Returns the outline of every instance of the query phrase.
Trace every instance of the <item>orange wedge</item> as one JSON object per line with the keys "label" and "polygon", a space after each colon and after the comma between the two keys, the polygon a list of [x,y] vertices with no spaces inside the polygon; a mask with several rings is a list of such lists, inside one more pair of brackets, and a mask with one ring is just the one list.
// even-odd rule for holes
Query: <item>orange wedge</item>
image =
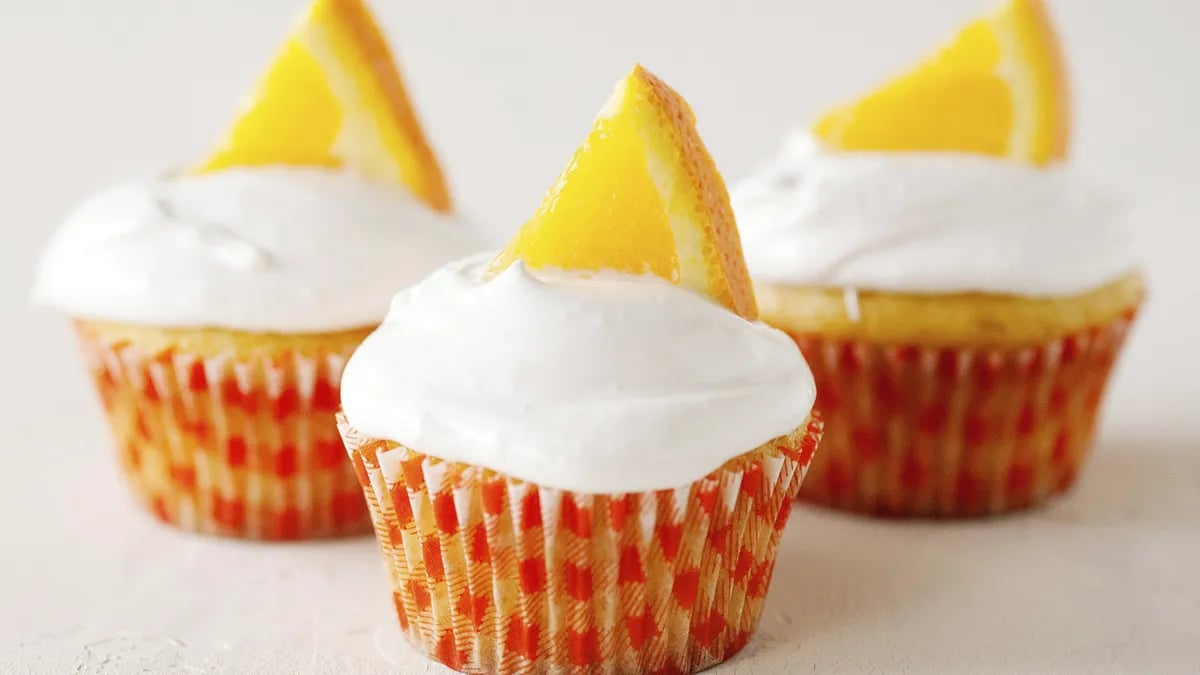
{"label": "orange wedge", "polygon": [[696,130],[694,115],[683,97],[639,65],[619,83],[585,139],[536,212],[492,263],[494,273],[520,259],[532,268],[548,267],[581,271],[613,270],[631,274],[653,274],[705,295],[749,320],[758,314],[725,184]]}
{"label": "orange wedge", "polygon": [[853,103],[835,109],[819,119],[813,131],[827,146],[844,150],[890,151],[958,151],[1006,157],[1040,166],[1066,156],[1069,133],[1069,100],[1065,69],[1058,40],[1042,0],[1010,0],[1005,6],[965,27],[949,45],[907,73]]}
{"label": "orange wedge", "polygon": [[421,129],[385,39],[362,0],[315,0],[299,22],[220,148],[198,170],[214,171],[230,167],[278,164],[305,166],[350,167],[365,175],[404,186],[433,209],[448,212],[451,203],[441,169]]}

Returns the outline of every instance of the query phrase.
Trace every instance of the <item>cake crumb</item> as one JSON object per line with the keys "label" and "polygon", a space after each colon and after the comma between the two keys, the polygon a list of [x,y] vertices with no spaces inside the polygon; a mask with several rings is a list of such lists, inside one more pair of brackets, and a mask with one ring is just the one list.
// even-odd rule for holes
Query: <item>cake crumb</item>
{"label": "cake crumb", "polygon": [[860,321],[861,317],[857,289],[852,287],[845,287],[843,290],[843,298],[847,315],[850,320],[856,323]]}

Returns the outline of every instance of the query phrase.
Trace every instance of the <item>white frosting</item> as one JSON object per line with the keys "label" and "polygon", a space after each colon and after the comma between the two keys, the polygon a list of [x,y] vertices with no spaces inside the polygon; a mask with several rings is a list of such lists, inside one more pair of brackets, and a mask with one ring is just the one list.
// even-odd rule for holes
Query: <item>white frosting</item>
{"label": "white frosting", "polygon": [[676,488],[701,478],[730,459],[799,427],[809,415],[816,393],[811,373],[794,343],[783,332],[745,320],[701,296],[653,276],[530,271],[520,261],[490,280],[481,279],[487,259],[475,258],[452,264],[395,297],[385,322],[361,345],[348,364],[342,382],[343,409],[351,426],[368,435],[393,440],[437,458],[487,467],[544,486],[586,493],[610,493]]}
{"label": "white frosting", "polygon": [[1137,266],[1130,234],[1114,201],[1059,168],[1039,168],[983,156],[949,153],[841,153],[823,149],[806,134],[792,138],[773,162],[735,188],[732,198],[747,262],[754,277],[765,281],[800,285],[933,293],[974,291],[1039,296],[1062,296],[1086,292],[1115,279]]}
{"label": "white frosting", "polygon": [[181,327],[212,327],[265,332],[318,332],[374,325],[380,321],[395,290],[417,281],[444,263],[485,248],[458,221],[431,210],[401,189],[366,179],[347,171],[289,167],[239,169],[122,184],[98,193],[81,205],[54,236],[41,260],[34,289],[34,300],[76,316],[126,323]]}

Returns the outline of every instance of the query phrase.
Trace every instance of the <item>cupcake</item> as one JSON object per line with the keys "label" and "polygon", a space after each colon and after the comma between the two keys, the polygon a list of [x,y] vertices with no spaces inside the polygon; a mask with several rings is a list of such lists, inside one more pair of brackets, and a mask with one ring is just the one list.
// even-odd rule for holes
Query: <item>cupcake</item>
{"label": "cupcake", "polygon": [[896,516],[964,517],[1004,512],[1036,505],[1072,486],[1089,451],[1106,382],[1144,293],[1127,232],[1112,199],[1065,168],[1069,122],[1065,71],[1049,18],[1038,0],[1013,0],[998,11],[969,25],[946,47],[918,67],[855,103],[833,110],[809,132],[792,138],[773,162],[735,188],[733,197],[764,320],[791,333],[811,363],[819,391],[817,406],[827,425],[823,449],[800,497],[840,509]]}
{"label": "cupcake", "polygon": [[386,45],[366,8],[356,0],[318,0],[304,16],[220,150],[195,170],[128,182],[97,193],[75,210],[49,244],[36,275],[35,301],[70,314],[112,427],[122,470],[139,501],[159,519],[193,531],[258,539],[297,539],[370,532],[370,519],[335,425],[341,372],[347,358],[385,314],[391,293],[445,262],[482,248],[450,214],[449,197],[438,165],[424,139]]}
{"label": "cupcake", "polygon": [[679,95],[639,66],[618,85],[587,138],[534,215],[499,255],[454,262],[394,298],[389,315],[349,361],[343,382],[341,430],[369,502],[402,630],[427,656],[464,672],[694,672],[729,658],[745,644],[757,624],[790,507],[821,433],[810,413],[815,394],[810,370],[789,336],[756,321],[755,306],[724,184],[696,132],[691,110]]}

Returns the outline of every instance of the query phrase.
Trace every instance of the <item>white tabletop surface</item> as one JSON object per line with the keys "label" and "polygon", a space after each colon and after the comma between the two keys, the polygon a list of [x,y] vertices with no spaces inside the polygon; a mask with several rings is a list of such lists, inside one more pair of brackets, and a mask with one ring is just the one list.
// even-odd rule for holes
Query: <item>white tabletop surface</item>
{"label": "white tabletop surface", "polygon": [[[63,319],[27,306],[34,259],[59,218],[91,188],[198,156],[226,122],[230,107],[268,57],[295,4],[282,0],[165,3],[158,0],[0,0],[0,200],[6,216],[0,258],[0,330],[5,381],[0,391],[0,673],[443,673],[404,644],[395,625],[378,556],[371,538],[317,544],[261,545],[196,537],[161,527],[137,511],[118,479],[103,423]],[[1112,386],[1099,445],[1075,492],[1044,510],[980,523],[881,523],[798,507],[788,528],[760,630],[745,652],[713,673],[1200,672],[1200,366],[1198,173],[1200,100],[1195,73],[1200,4],[1173,1],[1061,0],[1055,4],[1076,76],[1076,167],[1125,196],[1139,234],[1153,293]],[[677,86],[692,102],[715,158],[732,179],[766,156],[787,127],[812,117],[824,104],[860,89],[947,32],[986,0],[764,1],[759,12],[733,11],[729,2],[606,0],[603,10],[549,0],[506,3],[377,3],[464,211],[475,214],[500,237],[532,210],[616,80],[636,58]]]}

